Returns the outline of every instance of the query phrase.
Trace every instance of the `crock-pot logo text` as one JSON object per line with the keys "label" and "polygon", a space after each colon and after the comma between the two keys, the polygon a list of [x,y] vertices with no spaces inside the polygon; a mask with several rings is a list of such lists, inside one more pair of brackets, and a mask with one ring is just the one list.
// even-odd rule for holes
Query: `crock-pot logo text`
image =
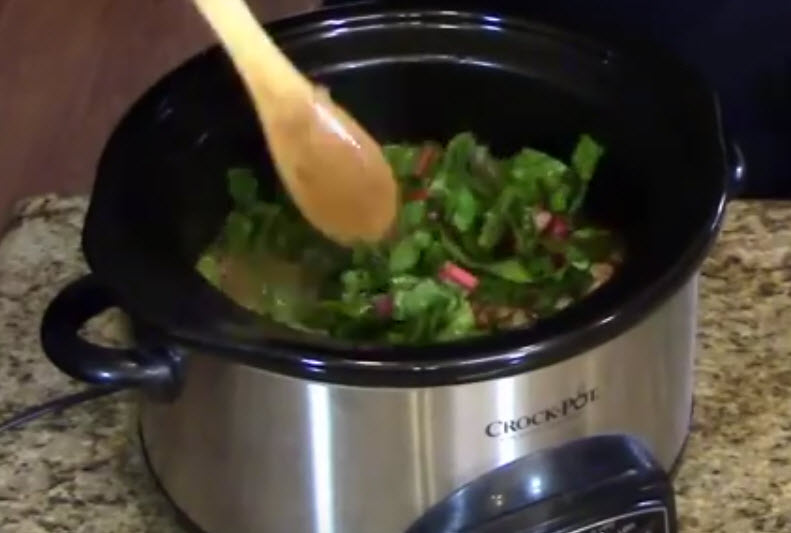
{"label": "crock-pot logo text", "polygon": [[536,429],[548,423],[566,418],[580,412],[598,400],[598,389],[593,388],[569,397],[550,407],[541,409],[529,414],[508,420],[497,420],[490,423],[485,427],[485,432],[488,437],[494,438],[512,435],[532,429]]}

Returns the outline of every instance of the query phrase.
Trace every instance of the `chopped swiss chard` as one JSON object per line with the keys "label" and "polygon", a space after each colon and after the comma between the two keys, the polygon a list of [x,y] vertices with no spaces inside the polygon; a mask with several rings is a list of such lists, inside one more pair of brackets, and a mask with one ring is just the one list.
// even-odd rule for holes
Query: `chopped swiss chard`
{"label": "chopped swiss chard", "polygon": [[244,304],[288,327],[311,334],[323,334],[350,340],[416,343],[443,341],[514,327],[521,327],[572,304],[610,279],[624,256],[615,234],[577,214],[604,151],[591,136],[582,135],[568,162],[528,147],[508,158],[498,159],[468,131],[450,138],[444,149],[436,143],[384,145],[383,150],[402,189],[403,202],[390,239],[376,244],[358,245],[349,250],[328,241],[309,225],[283,191],[276,192],[271,200],[262,200],[258,182],[251,169],[235,168],[227,172],[228,192],[234,206],[217,238],[199,259],[195,267],[211,284],[235,297],[226,285],[236,271],[234,261],[270,270],[265,262],[273,258],[304,267],[305,286],[261,277],[257,297],[245,298]]}
{"label": "chopped swiss chard", "polygon": [[242,168],[233,168],[228,170],[227,174],[229,194],[239,209],[249,209],[253,207],[258,200],[258,182],[253,173],[250,169]]}
{"label": "chopped swiss chard", "polygon": [[467,270],[451,262],[446,262],[443,266],[439,273],[440,279],[453,283],[468,291],[474,290],[478,284],[478,280],[477,277]]}
{"label": "chopped swiss chard", "polygon": [[418,150],[415,146],[399,144],[391,144],[383,146],[383,152],[391,167],[396,176],[403,179],[412,175],[418,154]]}

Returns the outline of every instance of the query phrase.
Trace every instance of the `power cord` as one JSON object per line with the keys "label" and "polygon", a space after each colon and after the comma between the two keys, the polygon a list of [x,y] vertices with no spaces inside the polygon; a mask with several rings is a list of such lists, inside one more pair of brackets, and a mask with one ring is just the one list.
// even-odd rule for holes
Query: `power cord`
{"label": "power cord", "polygon": [[123,389],[123,387],[112,386],[110,387],[96,387],[54,399],[47,402],[24,410],[4,421],[0,422],[0,432],[16,428],[36,419],[48,414],[60,412],[79,404],[115,393]]}

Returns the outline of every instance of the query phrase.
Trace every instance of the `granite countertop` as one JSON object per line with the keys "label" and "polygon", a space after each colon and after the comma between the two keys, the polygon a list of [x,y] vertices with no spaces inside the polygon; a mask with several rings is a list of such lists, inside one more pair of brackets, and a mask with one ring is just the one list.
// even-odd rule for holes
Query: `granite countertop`
{"label": "granite countertop", "polygon": [[[729,206],[726,225],[702,272],[700,330],[701,351],[696,366],[696,404],[692,434],[675,484],[683,533],[791,532],[791,274],[791,203],[735,202]],[[21,429],[0,433],[0,532],[5,533],[182,533],[171,511],[145,471],[134,430],[135,420],[134,396],[121,393],[34,422]],[[65,283],[86,270],[79,249],[79,233],[86,205],[85,198],[38,197],[21,203],[0,247],[0,420],[25,407],[82,388],[54,369],[41,354],[37,326],[47,303]],[[111,335],[112,316],[93,325],[95,336]]]}

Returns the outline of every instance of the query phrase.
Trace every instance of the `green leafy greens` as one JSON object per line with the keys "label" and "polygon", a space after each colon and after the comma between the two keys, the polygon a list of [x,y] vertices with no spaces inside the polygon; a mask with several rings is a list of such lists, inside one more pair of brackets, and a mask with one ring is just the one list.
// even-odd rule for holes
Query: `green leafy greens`
{"label": "green leafy greens", "polygon": [[[256,175],[248,168],[234,168],[227,171],[228,189],[233,206],[217,239],[199,259],[196,268],[211,283],[254,310],[292,328],[359,341],[382,341],[392,343],[423,343],[455,339],[503,328],[524,326],[579,299],[606,280],[596,279],[596,272],[612,272],[622,256],[617,238],[610,232],[580,215],[589,185],[605,150],[589,135],[581,135],[567,163],[535,148],[524,148],[512,156],[498,159],[468,131],[451,138],[444,148],[434,143],[385,145],[383,149],[405,198],[398,215],[396,234],[387,242],[345,250],[326,240],[306,222],[287,198],[264,201]],[[262,273],[271,262],[285,261],[300,272],[288,282]]]}

